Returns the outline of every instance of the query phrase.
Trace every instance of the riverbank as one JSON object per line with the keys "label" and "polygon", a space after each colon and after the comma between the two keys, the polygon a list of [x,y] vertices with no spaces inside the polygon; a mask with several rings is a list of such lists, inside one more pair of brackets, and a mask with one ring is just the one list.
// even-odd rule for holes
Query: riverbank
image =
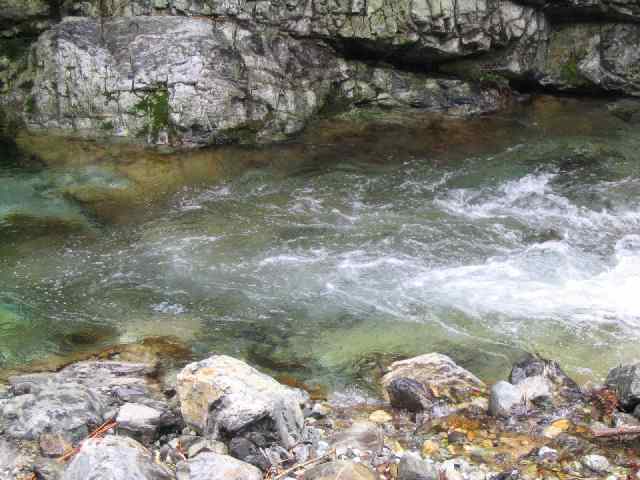
{"label": "riverbank", "polygon": [[74,363],[54,373],[37,373],[14,376],[0,391],[1,434],[0,439],[0,478],[53,480],[206,479],[214,480],[293,479],[503,480],[510,479],[637,478],[637,443],[640,394],[635,386],[640,379],[639,365],[617,367],[611,371],[604,386],[578,386],[556,362],[529,355],[514,364],[507,380],[488,385],[445,355],[432,353],[388,364],[374,395],[363,396],[353,391],[322,393],[285,386],[239,359],[218,354],[173,370],[141,347],[144,362],[122,362],[122,358],[135,359],[133,355]]}

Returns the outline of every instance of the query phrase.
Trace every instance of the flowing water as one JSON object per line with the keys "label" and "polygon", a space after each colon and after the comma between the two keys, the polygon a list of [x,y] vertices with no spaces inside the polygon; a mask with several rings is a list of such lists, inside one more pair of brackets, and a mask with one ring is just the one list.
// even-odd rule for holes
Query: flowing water
{"label": "flowing water", "polygon": [[0,367],[11,368],[49,356],[157,335],[173,335],[186,341],[197,357],[211,351],[230,353],[275,370],[285,370],[304,379],[334,385],[366,381],[372,368],[393,358],[432,351],[447,353],[489,380],[504,374],[510,362],[529,350],[557,359],[574,375],[597,380],[617,363],[637,359],[640,331],[640,131],[611,116],[601,102],[544,99],[510,114],[467,122],[416,121],[410,125],[391,121],[341,135],[340,125],[320,126],[294,144],[229,154],[226,162],[236,166],[189,183],[140,209],[121,207],[117,220],[97,213],[68,192],[91,184],[107,190],[126,188],[132,179],[104,165],[46,168],[5,163],[0,172]]}

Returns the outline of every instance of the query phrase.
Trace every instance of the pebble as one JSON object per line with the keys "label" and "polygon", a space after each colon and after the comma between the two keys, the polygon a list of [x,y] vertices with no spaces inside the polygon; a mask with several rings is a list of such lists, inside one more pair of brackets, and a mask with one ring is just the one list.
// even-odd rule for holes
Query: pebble
{"label": "pebble", "polygon": [[586,456],[582,458],[581,463],[587,468],[592,471],[596,473],[605,473],[611,471],[611,466],[607,458],[601,455],[592,454]]}
{"label": "pebble", "polygon": [[383,410],[377,410],[370,414],[369,419],[371,421],[378,424],[382,424],[391,422],[393,418],[390,414]]}

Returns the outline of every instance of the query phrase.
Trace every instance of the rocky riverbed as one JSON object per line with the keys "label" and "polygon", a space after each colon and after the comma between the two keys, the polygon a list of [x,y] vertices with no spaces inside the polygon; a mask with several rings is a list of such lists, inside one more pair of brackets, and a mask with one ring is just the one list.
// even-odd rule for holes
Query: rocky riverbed
{"label": "rocky riverbed", "polygon": [[431,353],[389,364],[379,383],[377,396],[340,392],[324,395],[284,385],[239,359],[217,354],[175,370],[147,351],[144,362],[122,361],[145,349],[130,349],[127,355],[107,360],[88,360],[70,364],[57,372],[14,375],[0,391],[0,479],[126,480],[159,479],[197,480],[392,479],[404,480],[637,478],[637,437],[640,433],[640,365],[618,366],[611,371],[604,386],[578,386],[556,362],[529,355],[513,365],[509,378],[489,386],[443,354]]}

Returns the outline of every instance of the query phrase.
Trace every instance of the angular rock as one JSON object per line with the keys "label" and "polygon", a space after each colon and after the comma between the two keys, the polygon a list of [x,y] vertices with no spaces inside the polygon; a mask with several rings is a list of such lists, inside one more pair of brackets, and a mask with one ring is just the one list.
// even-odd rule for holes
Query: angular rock
{"label": "angular rock", "polygon": [[210,452],[200,453],[197,457],[188,460],[179,464],[177,470],[177,476],[178,480],[262,480],[263,476],[261,471],[257,468],[227,455],[222,455]]}
{"label": "angular rock", "polygon": [[432,353],[393,363],[390,367],[390,371],[382,378],[382,383],[392,404],[398,408],[408,408],[414,411],[429,404],[439,402],[454,405],[466,402],[470,402],[475,398],[486,393],[486,385],[471,373],[453,362],[449,357],[436,353]]}
{"label": "angular rock", "polygon": [[581,463],[587,468],[593,472],[601,474],[609,472],[611,470],[611,466],[607,458],[601,455],[592,454],[584,456],[581,460]]}
{"label": "angular rock", "polygon": [[303,476],[303,480],[376,480],[376,475],[368,468],[361,464],[344,461],[335,461],[313,467],[305,472]]}
{"label": "angular rock", "polygon": [[143,443],[151,443],[157,437],[160,428],[174,424],[178,421],[173,414],[167,410],[161,410],[137,403],[125,403],[120,409],[116,418],[118,426],[118,430],[130,435]]}
{"label": "angular rock", "polygon": [[439,480],[440,478],[439,472],[434,464],[421,459],[418,455],[408,453],[403,456],[398,467],[398,480]]}
{"label": "angular rock", "polygon": [[[580,387],[565,373],[557,362],[530,355],[527,356],[513,365],[508,381],[516,385],[526,382],[524,388],[531,390],[529,398],[532,398],[545,396],[545,389],[549,388],[552,394],[557,395],[568,400],[575,400],[583,397]],[[533,378],[535,380],[527,380]]]}
{"label": "angular rock", "polygon": [[263,436],[267,442],[277,443],[289,449],[302,439],[304,420],[300,406],[304,401],[304,395],[299,391],[283,385],[241,361],[227,356],[214,356],[204,360],[188,365],[179,373],[177,381],[177,390],[181,404],[181,412],[186,423],[206,435],[215,435],[220,434],[230,437],[253,433]]}
{"label": "angular rock", "polygon": [[61,480],[85,480],[89,479],[96,480],[168,480],[173,478],[173,474],[169,470],[155,462],[149,452],[134,440],[127,437],[109,435],[101,439],[91,439],[83,442],[80,452],[73,458],[65,470]]}
{"label": "angular rock", "polygon": [[522,393],[519,388],[508,382],[504,381],[500,381],[493,385],[490,393],[489,412],[492,416],[501,417],[506,417],[511,416],[512,408],[522,402]]}
{"label": "angular rock", "polygon": [[25,375],[9,378],[13,395],[0,401],[0,423],[4,426],[6,435],[14,439],[37,440],[43,432],[62,435],[67,441],[78,441],[86,437],[91,429],[103,423],[114,405],[120,405],[127,396],[123,392],[133,390],[150,399],[155,395],[146,382],[146,376],[153,371],[150,366],[142,364],[129,364],[117,362],[79,362],[63,369],[59,372]]}
{"label": "angular rock", "polygon": [[606,381],[607,386],[615,391],[621,406],[630,411],[632,411],[640,402],[640,364],[634,364],[617,367],[611,370],[608,375]]}
{"label": "angular rock", "polygon": [[26,393],[0,402],[0,419],[5,428],[5,434],[12,438],[27,440],[37,440],[42,433],[51,432],[63,435],[68,441],[78,441],[86,437],[91,429],[103,423],[107,404],[104,398],[82,385],[72,383],[58,384],[54,382],[50,386],[41,388],[35,393]]}

